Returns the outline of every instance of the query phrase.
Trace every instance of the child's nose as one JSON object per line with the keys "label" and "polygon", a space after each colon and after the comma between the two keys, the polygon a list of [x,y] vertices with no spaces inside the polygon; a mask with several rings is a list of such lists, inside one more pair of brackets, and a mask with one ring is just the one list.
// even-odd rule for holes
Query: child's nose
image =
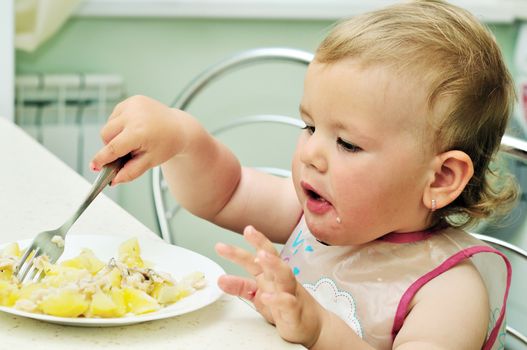
{"label": "child's nose", "polygon": [[315,132],[310,136],[302,146],[302,148],[300,151],[300,158],[302,162],[306,165],[314,168],[321,172],[327,171],[328,165],[326,152],[327,148],[323,139]]}

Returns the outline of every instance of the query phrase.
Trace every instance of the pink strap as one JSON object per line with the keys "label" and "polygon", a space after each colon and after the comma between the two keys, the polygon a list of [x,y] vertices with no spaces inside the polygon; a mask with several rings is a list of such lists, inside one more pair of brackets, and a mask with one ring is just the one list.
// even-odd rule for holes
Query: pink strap
{"label": "pink strap", "polygon": [[394,340],[396,336],[402,327],[407,314],[408,306],[418,290],[428,282],[463,261],[479,253],[495,253],[502,257],[505,263],[507,270],[507,284],[503,300],[503,306],[501,309],[499,317],[494,327],[484,345],[482,349],[485,350],[491,349],[497,337],[505,316],[506,303],[509,292],[512,274],[511,264],[505,255],[499,251],[491,247],[485,246],[474,246],[462,250],[450,257],[435,269],[424,275],[414,282],[404,293],[399,303],[394,320],[392,331],[392,339]]}

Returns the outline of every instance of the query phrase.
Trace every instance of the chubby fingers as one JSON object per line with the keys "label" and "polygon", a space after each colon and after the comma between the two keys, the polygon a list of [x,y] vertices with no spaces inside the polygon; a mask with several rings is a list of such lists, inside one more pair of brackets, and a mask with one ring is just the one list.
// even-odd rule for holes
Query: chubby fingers
{"label": "chubby fingers", "polygon": [[[112,112],[108,120],[101,130],[100,135],[104,145],[95,155],[90,163],[90,168],[96,171],[100,170],[103,166],[125,155],[130,154],[134,156],[138,153],[139,145],[138,138],[129,131],[126,127],[126,119],[119,117],[124,109],[127,102],[127,99],[117,105]],[[120,174],[111,183],[124,182],[122,174],[127,174],[126,177],[131,179],[136,177],[135,174],[140,172],[136,169],[138,161],[136,158],[134,161],[129,161],[123,169],[121,169]]]}
{"label": "chubby fingers", "polygon": [[128,154],[132,154],[132,157],[117,174],[115,178],[112,181],[112,185],[130,181],[138,177],[150,168],[150,164],[145,156],[145,153],[140,151],[140,145],[136,137],[130,132],[125,129],[109,140],[109,142],[95,154],[90,164],[90,169],[97,171],[101,169],[105,165],[115,160]]}
{"label": "chubby fingers", "polygon": [[119,118],[110,116],[108,120],[105,125],[101,128],[100,135],[102,140],[105,145],[107,144],[114,138],[123,131],[124,127],[124,122],[122,118]]}
{"label": "chubby fingers", "polygon": [[[277,258],[278,257],[278,253],[272,243],[267,237],[257,230],[252,226],[247,226],[244,230],[243,234],[247,242],[255,248],[257,252],[256,262],[260,265],[260,258],[263,256],[271,255]],[[263,275],[264,279],[260,282],[265,285],[264,289],[268,291],[277,289],[273,282],[275,277],[273,271],[268,269],[263,269]]]}
{"label": "chubby fingers", "polygon": [[263,271],[263,273],[267,280],[272,281],[274,285],[274,290],[277,292],[284,292],[293,295],[296,293],[297,283],[296,279],[290,267],[278,256],[263,250],[260,250],[257,255],[257,260]]}
{"label": "chubby fingers", "polygon": [[241,248],[233,246],[228,245],[223,243],[218,243],[215,245],[215,249],[218,254],[223,257],[238,265],[242,266],[248,273],[255,277],[262,273],[262,269],[259,264],[255,260],[254,255]]}
{"label": "chubby fingers", "polygon": [[243,234],[246,241],[258,251],[262,250],[274,255],[278,257],[278,253],[275,248],[272,242],[263,234],[254,228],[254,227],[250,225],[244,228]]}
{"label": "chubby fingers", "polygon": [[94,155],[96,156],[93,157],[90,165],[92,169],[96,170],[100,170],[104,165],[109,163],[129,153],[133,153],[136,149],[138,147],[137,142],[125,129],[113,138]]}
{"label": "chubby fingers", "polygon": [[250,301],[253,301],[257,290],[257,286],[255,281],[251,279],[248,279],[236,276],[228,275],[222,275],[218,280],[218,286],[226,293],[232,295],[241,297]]}
{"label": "chubby fingers", "polygon": [[127,103],[128,105],[129,98],[118,103],[114,108],[111,114],[108,119],[109,120],[116,118],[121,115],[121,113],[125,110]]}
{"label": "chubby fingers", "polygon": [[240,297],[252,302],[257,311],[261,313],[264,318],[269,322],[274,324],[274,321],[270,311],[263,304],[257,295],[260,291],[259,287],[256,281],[252,279],[248,279],[236,276],[228,275],[219,276],[218,285],[225,293],[235,296]]}
{"label": "chubby fingers", "polygon": [[120,170],[112,181],[112,185],[114,185],[131,181],[139,177],[140,176],[152,167],[152,164],[148,161],[145,153],[132,153],[132,159],[128,160],[121,170]]}

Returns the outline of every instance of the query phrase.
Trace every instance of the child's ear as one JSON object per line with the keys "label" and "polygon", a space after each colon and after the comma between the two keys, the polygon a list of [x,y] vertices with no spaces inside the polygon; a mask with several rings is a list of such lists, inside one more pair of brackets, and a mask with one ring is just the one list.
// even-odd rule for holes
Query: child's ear
{"label": "child's ear", "polygon": [[423,196],[424,205],[431,210],[439,209],[446,206],[455,200],[461,193],[473,175],[474,172],[472,160],[465,152],[455,150],[438,154],[432,162],[433,174]]}

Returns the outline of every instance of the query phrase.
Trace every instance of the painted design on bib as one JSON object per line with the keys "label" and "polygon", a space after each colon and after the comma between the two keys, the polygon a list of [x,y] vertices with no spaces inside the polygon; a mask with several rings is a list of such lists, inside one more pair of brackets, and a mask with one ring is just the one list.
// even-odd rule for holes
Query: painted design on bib
{"label": "painted design on bib", "polygon": [[[300,228],[296,236],[291,245],[291,256],[286,256],[282,258],[285,262],[289,263],[291,260],[292,256],[296,255],[299,251],[299,250],[303,249],[306,252],[310,253],[314,252],[314,247],[308,244],[304,244],[306,239],[302,237],[303,230],[301,229]],[[301,273],[300,268],[297,266],[292,266],[292,270],[294,275],[297,276]]]}
{"label": "painted design on bib", "polygon": [[363,337],[362,329],[359,321],[356,315],[356,304],[351,294],[345,291],[339,290],[334,281],[325,277],[317,281],[317,283],[313,285],[308,283],[302,284],[318,302],[326,309],[334,313],[347,323],[355,332],[359,337]]}
{"label": "painted design on bib", "polygon": [[300,229],[292,244],[292,248],[296,248],[301,245],[304,241],[303,237],[301,240],[300,238],[302,234],[302,229]]}

